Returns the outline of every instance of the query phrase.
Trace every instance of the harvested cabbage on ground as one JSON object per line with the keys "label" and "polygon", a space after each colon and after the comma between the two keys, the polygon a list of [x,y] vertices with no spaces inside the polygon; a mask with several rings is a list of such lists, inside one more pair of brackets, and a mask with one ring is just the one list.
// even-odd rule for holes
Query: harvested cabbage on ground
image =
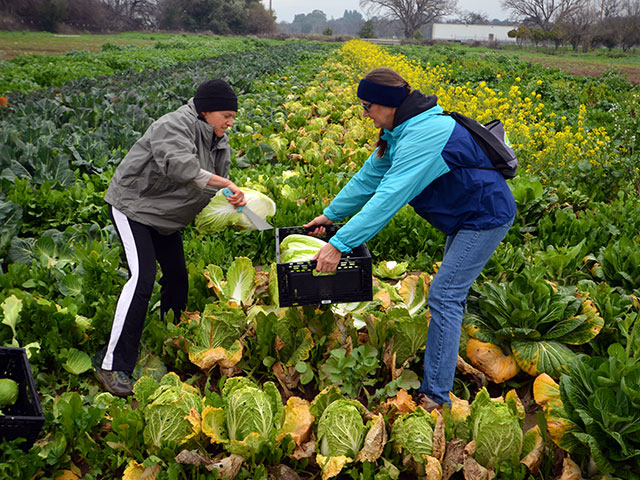
{"label": "harvested cabbage on ground", "polygon": [[383,278],[398,279],[403,277],[406,273],[408,266],[408,262],[384,261],[375,266],[374,267],[374,275]]}
{"label": "harvested cabbage on ground", "polygon": [[[196,216],[195,221],[196,229],[201,233],[206,234],[215,233],[223,230],[228,227],[235,227],[243,229],[255,230],[256,228],[244,213],[237,211],[229,202],[220,189],[210,201],[208,205]],[[245,196],[246,206],[263,219],[273,216],[276,212],[276,203],[267,196],[260,192],[246,188],[241,188]]]}

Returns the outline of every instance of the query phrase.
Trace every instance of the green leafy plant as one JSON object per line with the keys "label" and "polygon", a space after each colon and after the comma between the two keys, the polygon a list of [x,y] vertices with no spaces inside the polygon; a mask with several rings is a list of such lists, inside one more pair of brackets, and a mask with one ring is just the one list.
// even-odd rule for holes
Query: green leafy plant
{"label": "green leafy plant", "polygon": [[154,453],[165,447],[172,451],[180,445],[188,441],[194,434],[194,423],[188,419],[193,418],[198,418],[202,410],[202,398],[198,389],[181,381],[174,372],[166,374],[159,383],[152,377],[146,376],[139,379],[134,386],[134,396],[143,415],[145,424],[143,432],[145,447],[149,453]]}
{"label": "green leafy plant", "polygon": [[623,237],[618,240],[607,245],[601,248],[597,258],[599,264],[594,266],[593,271],[597,277],[607,281],[612,285],[622,287],[625,291],[630,292],[635,289],[640,285],[640,252],[637,247],[637,242],[625,237]]}
{"label": "green leafy plant", "polygon": [[625,347],[620,344],[612,344],[608,350],[608,357],[588,357],[584,355],[577,357],[571,365],[570,374],[562,375],[559,384],[552,385],[545,390],[551,394],[537,396],[535,400],[544,405],[547,424],[556,427],[551,431],[554,442],[574,455],[593,459],[601,473],[627,479],[640,479],[640,447],[638,443],[640,428],[640,372],[637,322],[632,341]]}
{"label": "green leafy plant", "polygon": [[342,348],[334,349],[330,351],[330,355],[324,364],[319,367],[319,371],[320,379],[323,385],[334,385],[339,386],[343,394],[350,398],[357,398],[366,386],[374,385],[376,382],[375,374],[380,365],[378,358],[378,353],[377,349],[367,343],[355,348],[348,355],[346,350]]}
{"label": "green leafy plant", "polygon": [[261,388],[246,377],[233,377],[226,380],[221,395],[223,404],[221,407],[207,406],[202,413],[202,430],[214,443],[221,443],[229,453],[240,455],[246,458],[253,458],[266,446],[273,450],[277,444],[276,438],[279,433],[284,421],[284,409],[279,392],[272,382],[265,382]]}
{"label": "green leafy plant", "polygon": [[318,395],[311,405],[312,412],[319,415],[317,426],[316,462],[322,468],[323,478],[330,478],[338,475],[346,464],[356,461],[363,462],[374,462],[380,457],[387,439],[383,416],[375,415],[369,423],[364,420],[364,408],[358,401],[338,397],[330,390],[325,390]]}
{"label": "green leafy plant", "polygon": [[[513,356],[519,368],[533,376],[543,373],[556,377],[568,371],[568,366],[575,355],[568,345],[582,345],[593,339],[602,329],[604,322],[586,294],[581,294],[572,288],[557,287],[545,280],[543,271],[527,268],[510,283],[497,284],[488,282],[472,287],[474,292],[469,299],[469,312],[464,319],[464,329],[473,339],[503,348],[506,356]],[[483,369],[486,365],[477,357],[481,351],[470,351],[468,342],[467,353],[472,363]]]}

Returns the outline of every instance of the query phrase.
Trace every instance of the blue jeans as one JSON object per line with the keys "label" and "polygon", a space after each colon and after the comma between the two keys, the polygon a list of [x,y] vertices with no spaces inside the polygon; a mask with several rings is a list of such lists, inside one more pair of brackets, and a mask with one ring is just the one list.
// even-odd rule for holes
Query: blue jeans
{"label": "blue jeans", "polygon": [[506,224],[490,230],[461,230],[455,234],[447,237],[443,261],[429,288],[428,301],[431,317],[424,357],[424,375],[420,391],[439,404],[450,403],[449,393],[452,388],[455,374],[463,315],[465,309],[468,292],[472,284],[480,274],[485,265],[512,225],[513,220]]}

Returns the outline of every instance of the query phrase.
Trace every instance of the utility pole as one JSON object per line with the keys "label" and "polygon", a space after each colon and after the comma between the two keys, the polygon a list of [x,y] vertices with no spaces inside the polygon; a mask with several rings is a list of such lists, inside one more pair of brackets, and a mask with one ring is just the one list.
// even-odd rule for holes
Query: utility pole
{"label": "utility pole", "polygon": [[273,14],[272,7],[272,0],[269,0],[269,14],[271,15]]}

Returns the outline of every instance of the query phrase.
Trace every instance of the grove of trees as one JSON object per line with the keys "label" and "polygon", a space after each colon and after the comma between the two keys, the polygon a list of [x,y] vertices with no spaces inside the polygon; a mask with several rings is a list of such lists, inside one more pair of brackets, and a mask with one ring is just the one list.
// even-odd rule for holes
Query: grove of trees
{"label": "grove of trees", "polygon": [[640,43],[640,0],[501,0],[502,7],[512,12],[514,18],[521,26],[511,34],[516,38],[537,44],[542,43],[553,42],[557,45],[570,44],[576,52],[580,49],[585,52],[596,46],[604,46],[610,48],[620,48],[625,51]]}
{"label": "grove of trees", "polygon": [[0,9],[4,16],[10,16],[27,28],[43,30],[55,32],[65,26],[79,30],[94,32],[156,29],[190,31],[211,31],[216,34],[247,34],[268,33],[276,31],[275,19],[264,7],[260,0],[19,0],[0,0]]}

